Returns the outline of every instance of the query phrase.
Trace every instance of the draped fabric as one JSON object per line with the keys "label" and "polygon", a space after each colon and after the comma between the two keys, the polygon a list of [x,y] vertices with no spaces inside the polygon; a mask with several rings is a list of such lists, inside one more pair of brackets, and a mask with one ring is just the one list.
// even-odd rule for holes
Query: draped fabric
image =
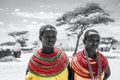
{"label": "draped fabric", "polygon": [[[89,79],[91,79],[91,78],[88,66],[86,56],[84,54],[84,50],[83,50],[79,52],[75,55],[73,57],[71,61],[71,66],[74,72],[81,77]],[[94,77],[100,76],[98,74],[98,66],[96,58],[95,59],[89,58],[89,59],[92,69]],[[104,72],[108,65],[108,62],[106,58],[99,52],[96,54],[99,56],[101,64],[102,72],[101,74],[104,73]]]}
{"label": "draped fabric", "polygon": [[38,76],[47,77],[51,77],[56,75],[60,73],[65,70],[69,63],[69,61],[67,55],[60,50],[61,49],[55,48],[54,48],[53,52],[50,54],[46,54],[42,52],[42,49],[38,50],[31,58],[28,65],[28,70],[32,73]]}
{"label": "draped fabric", "polygon": [[[93,80],[90,78],[84,78],[75,73],[74,74],[74,80]],[[100,78],[100,76],[96,76],[94,80],[98,80],[103,80],[104,76],[104,71],[101,75],[101,79]]]}
{"label": "draped fabric", "polygon": [[25,78],[25,80],[68,80],[68,69],[67,68],[59,74],[55,76],[51,77],[42,77],[32,74],[34,73],[28,72]]}

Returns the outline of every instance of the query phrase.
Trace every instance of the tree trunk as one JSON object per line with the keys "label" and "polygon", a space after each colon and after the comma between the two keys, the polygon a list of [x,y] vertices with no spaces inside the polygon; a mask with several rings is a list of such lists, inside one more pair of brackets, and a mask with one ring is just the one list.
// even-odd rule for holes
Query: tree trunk
{"label": "tree trunk", "polygon": [[80,38],[83,33],[83,31],[86,29],[84,24],[82,28],[81,26],[81,31],[79,33],[77,37],[77,40],[75,50],[73,54],[74,56],[76,54],[78,47]]}
{"label": "tree trunk", "polygon": [[78,35],[76,45],[76,46],[73,54],[74,56],[77,51],[79,43],[80,35]]}

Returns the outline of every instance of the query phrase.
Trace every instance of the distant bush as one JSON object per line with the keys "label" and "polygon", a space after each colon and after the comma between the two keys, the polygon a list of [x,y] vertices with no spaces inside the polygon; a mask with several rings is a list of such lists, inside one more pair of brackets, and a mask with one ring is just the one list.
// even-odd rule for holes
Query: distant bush
{"label": "distant bush", "polygon": [[2,49],[0,51],[0,58],[7,56],[8,56],[12,55],[12,51],[9,49],[4,49],[6,50]]}
{"label": "distant bush", "polygon": [[64,51],[74,51],[74,48],[72,47],[58,47]]}
{"label": "distant bush", "polygon": [[119,59],[119,56],[105,56],[109,59]]}
{"label": "distant bush", "polygon": [[12,62],[10,61],[21,62],[19,60],[12,56],[5,56],[7,57],[0,58],[0,62]]}

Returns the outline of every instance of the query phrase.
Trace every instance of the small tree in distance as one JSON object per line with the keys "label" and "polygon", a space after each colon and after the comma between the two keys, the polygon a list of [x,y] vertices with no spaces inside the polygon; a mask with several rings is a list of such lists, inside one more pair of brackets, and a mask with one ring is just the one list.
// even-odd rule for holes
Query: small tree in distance
{"label": "small tree in distance", "polygon": [[28,41],[29,40],[27,35],[28,31],[15,31],[13,32],[9,32],[8,35],[14,37],[17,43],[18,42],[21,46],[22,47],[24,47],[26,43],[26,41]]}
{"label": "small tree in distance", "polygon": [[57,24],[55,25],[59,26],[64,25],[68,25],[69,27],[65,29],[71,33],[68,33],[67,35],[69,34],[69,36],[72,35],[76,34],[77,35],[77,39],[75,51],[74,50],[73,56],[76,52],[78,47],[79,41],[80,38],[83,33],[83,31],[90,27],[93,27],[94,25],[103,23],[104,24],[108,24],[109,22],[113,22],[115,21],[111,18],[110,17],[109,13],[105,12],[107,11],[101,7],[100,6],[99,4],[95,3],[89,3],[84,7],[79,7],[75,9],[72,11],[67,12],[60,17],[61,18],[56,19]]}

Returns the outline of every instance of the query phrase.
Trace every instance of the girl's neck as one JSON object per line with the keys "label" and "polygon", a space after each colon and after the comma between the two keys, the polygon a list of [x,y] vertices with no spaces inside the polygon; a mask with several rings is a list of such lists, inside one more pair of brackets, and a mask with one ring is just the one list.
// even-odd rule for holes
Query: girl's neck
{"label": "girl's neck", "polygon": [[43,53],[48,54],[52,53],[54,48],[55,47],[44,47],[43,45],[42,51]]}
{"label": "girl's neck", "polygon": [[88,57],[92,58],[96,58],[96,51],[88,49],[87,47],[86,50],[86,51],[88,55]]}

